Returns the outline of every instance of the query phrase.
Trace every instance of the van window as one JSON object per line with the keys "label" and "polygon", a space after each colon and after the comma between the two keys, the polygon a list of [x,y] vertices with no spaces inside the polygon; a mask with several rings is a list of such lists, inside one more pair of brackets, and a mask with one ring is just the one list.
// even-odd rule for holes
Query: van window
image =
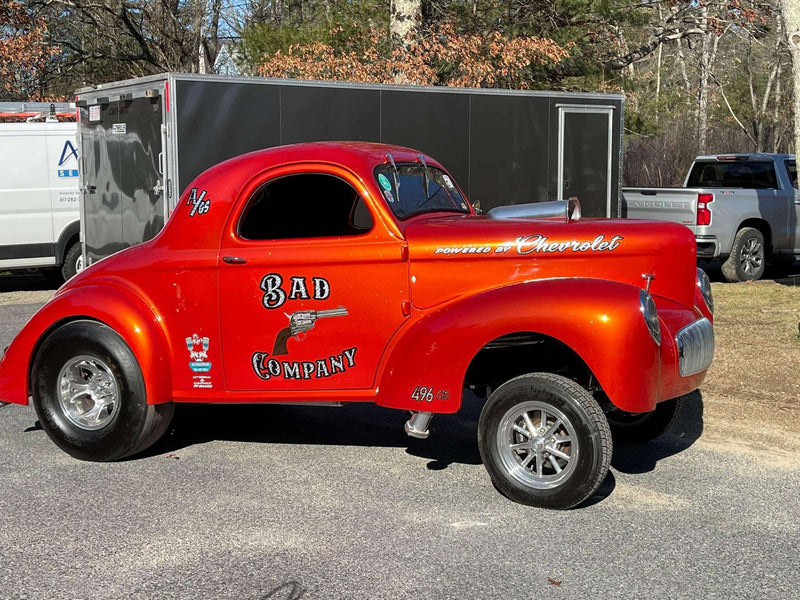
{"label": "van window", "polygon": [[325,174],[304,174],[286,176],[269,182],[253,194],[240,220],[238,232],[241,237],[250,240],[331,237],[360,235],[372,229],[373,223],[372,215],[361,197],[354,188],[340,178]]}

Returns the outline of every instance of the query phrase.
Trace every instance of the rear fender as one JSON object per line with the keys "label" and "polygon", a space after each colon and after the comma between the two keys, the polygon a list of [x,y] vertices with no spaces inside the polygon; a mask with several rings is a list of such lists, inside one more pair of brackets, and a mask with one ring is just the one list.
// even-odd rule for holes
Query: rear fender
{"label": "rear fender", "polygon": [[661,365],[659,348],[650,336],[640,309],[640,288],[614,281],[574,278],[535,281],[509,285],[454,302],[422,316],[405,330],[384,359],[377,404],[391,408],[448,413],[459,411],[466,372],[473,359],[486,344],[505,335],[522,332],[544,334],[567,345],[584,361],[613,404],[622,409],[638,412],[653,409],[658,401]]}
{"label": "rear fender", "polygon": [[40,345],[53,330],[68,322],[83,319],[99,321],[114,329],[125,341],[134,353],[143,374],[148,404],[157,404],[172,400],[171,368],[171,353],[159,318],[143,300],[130,290],[105,280],[102,285],[88,285],[69,289],[57,295],[33,316],[16,338],[0,361],[0,400],[20,404],[28,404],[30,393],[29,377],[31,365]]}

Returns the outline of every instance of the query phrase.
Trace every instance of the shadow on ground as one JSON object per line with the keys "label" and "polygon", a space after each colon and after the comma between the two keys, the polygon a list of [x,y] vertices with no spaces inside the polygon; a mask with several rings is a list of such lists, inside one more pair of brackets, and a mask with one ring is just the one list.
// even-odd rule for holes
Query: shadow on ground
{"label": "shadow on ground", "polygon": [[[146,453],[135,458],[173,453],[192,445],[218,440],[260,443],[406,448],[410,455],[424,459],[429,470],[443,470],[453,464],[479,465],[482,461],[477,447],[477,424],[483,400],[468,394],[461,412],[450,415],[437,415],[432,422],[430,439],[422,440],[407,437],[402,427],[408,416],[405,412],[381,408],[373,404],[361,403],[347,404],[341,407],[319,407],[276,405],[179,405],[170,431],[160,442]],[[703,431],[703,400],[698,390],[685,397],[676,421],[663,436],[647,444],[615,443],[611,464],[614,470],[624,473],[635,474],[652,471],[659,461],[686,450],[699,439]],[[610,471],[599,490],[580,507],[586,507],[600,502],[613,493],[616,483],[614,472]]]}
{"label": "shadow on ground", "polygon": [[172,453],[189,446],[216,440],[277,444],[289,444],[407,448],[409,454],[428,460],[428,469],[441,470],[454,463],[482,464],[477,447],[477,416],[481,409],[477,399],[470,399],[459,413],[451,415],[437,415],[432,422],[430,439],[421,440],[408,437],[402,428],[409,415],[402,411],[386,409],[367,403],[352,403],[339,407],[323,407],[276,405],[178,405],[173,423],[167,435],[149,451],[138,457]]}
{"label": "shadow on ground", "polygon": [[16,272],[0,271],[0,293],[10,292],[27,291],[55,290],[60,286],[38,272]]}
{"label": "shadow on ground", "polygon": [[[783,285],[800,285],[800,262],[795,261],[793,265],[778,265],[768,264],[762,277],[761,280],[772,280]],[[712,282],[728,283],[721,271],[721,263],[718,259],[708,263],[700,263],[699,265],[708,275]]]}

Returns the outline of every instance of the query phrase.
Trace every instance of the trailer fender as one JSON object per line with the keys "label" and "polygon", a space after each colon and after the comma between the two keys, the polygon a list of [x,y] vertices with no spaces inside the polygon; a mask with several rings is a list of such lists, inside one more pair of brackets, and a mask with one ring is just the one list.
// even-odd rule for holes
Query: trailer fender
{"label": "trailer fender", "polygon": [[0,359],[0,400],[18,404],[28,404],[30,395],[30,370],[40,345],[52,331],[71,321],[86,319],[104,323],[120,335],[132,350],[142,371],[148,404],[157,404],[172,400],[171,357],[169,345],[159,317],[141,297],[129,289],[107,280],[101,284],[69,289],[58,294],[33,316]]}
{"label": "trailer fender", "polygon": [[423,315],[398,334],[396,341],[383,360],[377,401],[379,405],[407,410],[451,413],[459,410],[466,372],[473,359],[486,344],[508,334],[526,332],[546,335],[565,344],[583,360],[612,402],[618,407],[633,411],[652,410],[657,402],[661,364],[659,347],[650,335],[640,309],[640,288],[612,281],[577,278],[534,281],[509,285],[453,302]]}

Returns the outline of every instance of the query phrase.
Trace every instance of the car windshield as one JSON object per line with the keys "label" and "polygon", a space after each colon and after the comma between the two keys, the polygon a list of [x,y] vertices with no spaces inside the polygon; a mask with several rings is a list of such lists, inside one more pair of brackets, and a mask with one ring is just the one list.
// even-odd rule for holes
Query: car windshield
{"label": "car windshield", "polygon": [[388,205],[396,217],[401,220],[423,213],[444,211],[469,214],[471,209],[448,174],[437,168],[423,163],[413,163],[411,164],[387,164],[379,166],[375,171],[375,178]]}

